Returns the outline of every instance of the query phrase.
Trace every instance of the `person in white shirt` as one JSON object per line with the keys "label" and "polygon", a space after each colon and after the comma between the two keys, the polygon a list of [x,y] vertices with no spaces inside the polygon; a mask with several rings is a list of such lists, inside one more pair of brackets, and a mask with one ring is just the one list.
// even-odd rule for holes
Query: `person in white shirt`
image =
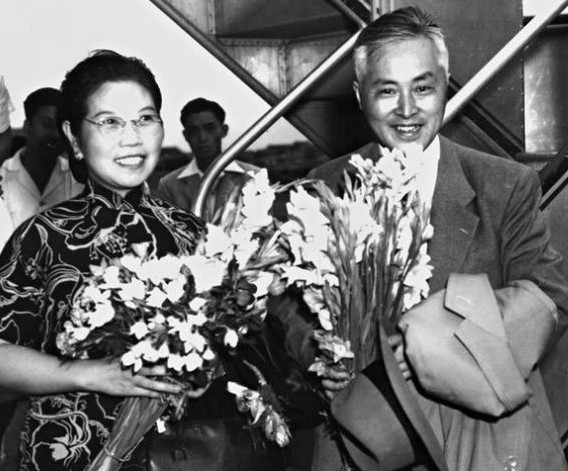
{"label": "person in white shirt", "polygon": [[57,125],[57,109],[60,98],[60,92],[52,88],[41,88],[31,93],[24,102],[25,120],[23,129],[26,137],[26,146],[20,149],[10,158],[5,161],[0,168],[5,203],[12,219],[13,226],[16,227],[30,217],[58,203],[77,195],[84,188],[72,176],[67,159],[63,152],[63,141]]}
{"label": "person in white shirt", "polygon": [[[4,78],[0,74],[0,162],[10,155],[9,154],[12,142],[12,136],[10,122],[10,113],[14,108],[7,89],[4,83]],[[0,222],[0,251],[3,247],[14,229],[3,195],[3,186],[0,180]]]}
{"label": "person in white shirt", "polygon": [[4,78],[0,74],[0,162],[9,157],[12,143],[12,134],[10,124],[10,114],[14,109],[10,96],[4,82]]}
{"label": "person in white shirt", "polygon": [[[183,127],[183,135],[193,153],[193,157],[190,163],[167,174],[159,180],[157,191],[158,196],[188,211],[192,211],[192,205],[197,193],[203,175],[211,163],[220,155],[222,148],[222,139],[227,135],[228,126],[225,122],[226,113],[218,103],[201,98],[197,98],[188,102],[181,111],[180,121]],[[221,174],[207,200],[206,219],[211,216],[236,186],[242,186],[248,179],[249,172],[255,172],[259,170],[257,166],[234,160]]]}

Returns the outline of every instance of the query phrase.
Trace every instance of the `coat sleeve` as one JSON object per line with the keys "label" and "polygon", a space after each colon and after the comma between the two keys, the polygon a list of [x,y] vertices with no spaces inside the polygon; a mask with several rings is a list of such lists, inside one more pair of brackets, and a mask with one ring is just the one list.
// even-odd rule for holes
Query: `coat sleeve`
{"label": "coat sleeve", "polygon": [[556,306],[535,284],[527,280],[518,280],[494,292],[485,274],[468,275],[450,274],[447,288],[432,295],[424,302],[409,311],[403,316],[400,324],[405,336],[407,357],[422,388],[429,394],[450,404],[495,417],[514,410],[529,399],[531,392],[526,382],[546,348],[555,326]]}
{"label": "coat sleeve", "polygon": [[[506,205],[502,225],[499,229],[503,265],[502,270],[504,280],[509,283],[519,280],[528,280],[535,284],[541,291],[553,301],[557,308],[556,327],[549,344],[551,345],[568,328],[568,286],[562,274],[562,258],[551,246],[548,230],[543,215],[539,209],[541,194],[540,184],[537,175],[527,167],[520,175]],[[512,298],[509,303],[515,303]]]}

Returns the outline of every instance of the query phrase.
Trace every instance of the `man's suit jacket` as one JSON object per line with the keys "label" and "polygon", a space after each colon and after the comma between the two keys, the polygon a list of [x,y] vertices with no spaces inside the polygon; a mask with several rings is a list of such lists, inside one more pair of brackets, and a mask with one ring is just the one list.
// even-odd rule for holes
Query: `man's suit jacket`
{"label": "man's suit jacket", "polygon": [[[197,195],[202,176],[195,174],[185,177],[179,177],[187,166],[184,166],[171,172],[160,179],[156,192],[157,196],[170,202],[187,211],[191,211],[193,203]],[[208,198],[207,202],[208,212],[215,210],[222,206],[234,188],[243,186],[249,178],[247,174],[250,171],[257,172],[260,168],[244,162],[234,161],[242,170],[242,172],[224,171],[217,180]]]}
{"label": "man's suit jacket", "polygon": [[[434,237],[429,243],[429,251],[434,269],[429,285],[431,294],[444,289],[451,273],[476,274],[485,272],[493,290],[497,290],[516,280],[530,280],[558,307],[557,336],[565,329],[567,322],[568,295],[566,284],[561,274],[561,257],[550,247],[547,229],[538,208],[540,197],[540,186],[536,173],[523,165],[466,148],[441,137],[441,152],[431,211],[431,222],[434,228]],[[520,433],[527,434],[530,442],[529,461],[527,470],[547,469],[560,470],[565,469],[558,438],[546,399],[539,372],[528,380],[534,395],[522,409],[530,408],[529,423]],[[459,449],[460,433],[466,434],[481,427],[486,421],[475,419],[466,412],[443,405],[419,395],[419,401],[427,412],[446,455],[449,469],[472,469]],[[349,171],[351,154],[327,163],[313,170],[309,177],[324,179],[333,189],[340,190],[343,171]],[[379,148],[373,142],[354,152],[365,158],[379,159]],[[514,311],[515,299],[511,299],[509,307]]]}

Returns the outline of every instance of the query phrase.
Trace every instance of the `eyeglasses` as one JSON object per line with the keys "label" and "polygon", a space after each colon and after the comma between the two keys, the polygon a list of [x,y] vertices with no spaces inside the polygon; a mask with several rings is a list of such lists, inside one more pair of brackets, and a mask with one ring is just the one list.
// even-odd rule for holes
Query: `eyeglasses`
{"label": "eyeglasses", "polygon": [[117,116],[109,116],[99,121],[95,121],[85,118],[82,119],[91,124],[98,126],[100,132],[103,136],[116,137],[122,135],[125,129],[127,122],[130,122],[139,133],[151,135],[157,132],[162,125],[163,121],[157,114],[145,114],[136,119],[125,120]]}

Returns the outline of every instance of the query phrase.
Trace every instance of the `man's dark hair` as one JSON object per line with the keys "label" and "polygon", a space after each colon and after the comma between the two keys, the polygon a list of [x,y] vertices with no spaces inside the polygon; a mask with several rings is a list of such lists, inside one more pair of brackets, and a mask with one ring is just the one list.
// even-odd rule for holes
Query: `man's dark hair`
{"label": "man's dark hair", "polygon": [[25,120],[32,120],[42,106],[54,106],[59,108],[61,101],[61,92],[55,88],[45,87],[36,90],[28,95],[24,102]]}
{"label": "man's dark hair", "polygon": [[404,7],[381,16],[365,27],[359,35],[354,46],[353,57],[357,79],[361,80],[365,72],[369,56],[387,44],[398,41],[423,37],[432,41],[438,51],[440,62],[446,73],[446,78],[449,72],[448,53],[443,32],[433,16],[415,7]]}
{"label": "man's dark hair", "polygon": [[209,112],[213,113],[218,120],[220,124],[224,124],[226,116],[224,109],[216,102],[208,100],[204,98],[197,98],[192,100],[185,104],[181,111],[180,116],[180,120],[181,124],[185,127],[185,122],[189,115],[204,112]]}

